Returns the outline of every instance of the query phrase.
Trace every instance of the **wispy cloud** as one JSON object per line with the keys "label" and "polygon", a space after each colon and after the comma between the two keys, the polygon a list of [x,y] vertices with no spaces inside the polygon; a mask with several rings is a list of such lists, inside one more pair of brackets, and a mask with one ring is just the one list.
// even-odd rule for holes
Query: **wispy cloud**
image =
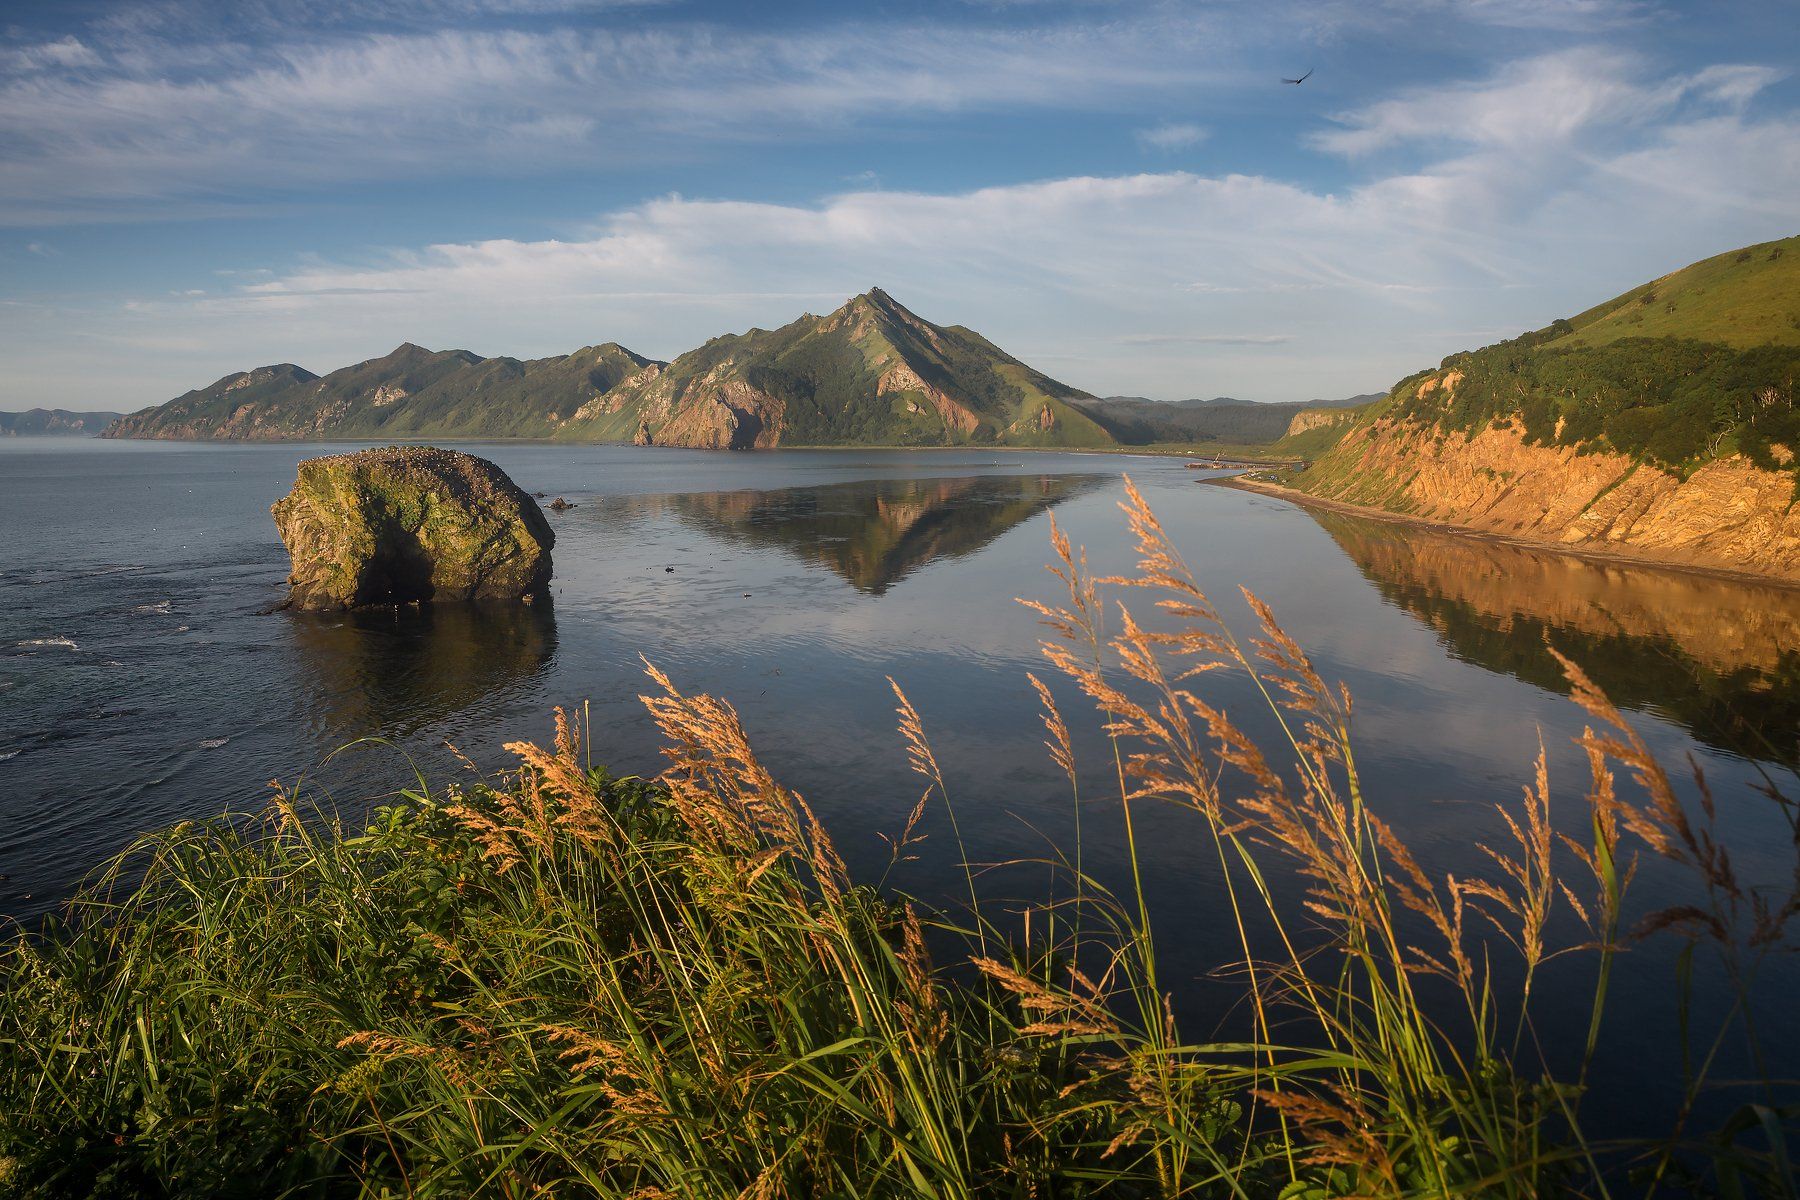
{"label": "wispy cloud", "polygon": [[1133,135],[1142,149],[1168,153],[1191,148],[1203,142],[1209,135],[1209,131],[1198,125],[1186,123],[1166,123],[1138,131]]}
{"label": "wispy cloud", "polygon": [[1134,334],[1122,335],[1117,339],[1121,344],[1143,346],[1174,346],[1185,345],[1208,346],[1267,346],[1284,344],[1294,341],[1292,334]]}
{"label": "wispy cloud", "polygon": [[[1180,20],[1126,22],[1098,29],[843,25],[780,34],[680,25],[611,30],[446,28],[430,31],[330,33],[270,44],[121,37],[80,63],[62,42],[35,48],[0,72],[0,144],[7,145],[8,169],[0,179],[0,220],[142,209],[160,200],[248,195],[362,179],[464,176],[563,166],[576,155],[627,165],[671,161],[708,143],[834,136],[870,117],[928,119],[976,110],[1124,106],[1135,96],[1206,77],[1200,25]],[[43,59],[64,56],[61,70],[43,70]]]}
{"label": "wispy cloud", "polygon": [[1591,131],[1650,126],[1668,118],[1685,101],[1737,110],[1784,74],[1772,67],[1742,64],[1716,65],[1694,74],[1657,78],[1636,55],[1602,47],[1581,47],[1513,63],[1486,80],[1420,88],[1336,116],[1340,129],[1319,132],[1310,140],[1318,148],[1352,157],[1410,143],[1471,145],[1535,154],[1564,147]]}
{"label": "wispy cloud", "polygon": [[1653,17],[1657,6],[1645,0],[1386,0],[1386,7],[1411,15],[1453,14],[1459,19],[1508,28],[1590,33],[1639,23]]}

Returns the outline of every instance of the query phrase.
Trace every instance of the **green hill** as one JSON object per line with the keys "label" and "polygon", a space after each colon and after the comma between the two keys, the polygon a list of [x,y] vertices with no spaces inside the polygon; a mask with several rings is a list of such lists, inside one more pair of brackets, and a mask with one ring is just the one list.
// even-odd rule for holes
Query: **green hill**
{"label": "green hill", "polygon": [[1751,246],[1701,261],[1550,326],[1483,349],[1449,356],[1438,368],[1401,381],[1375,414],[1468,434],[1495,422],[1517,422],[1528,444],[1618,452],[1680,474],[1705,461],[1740,452],[1762,469],[1789,469],[1800,451],[1800,411],[1795,408],[1795,382],[1800,379],[1800,237]]}
{"label": "green hill", "polygon": [[783,327],[718,337],[665,365],[610,343],[547,359],[482,358],[465,351],[434,352],[412,345],[320,377],[288,363],[234,375],[121,421],[109,436],[229,439],[503,437],[645,442],[711,448],[849,444],[910,445],[993,444],[1084,447],[1114,444],[1113,434],[1073,402],[1092,399],[1017,360],[970,329],[927,323],[876,288],[825,317],[807,315]]}
{"label": "green hill", "polygon": [[1387,397],[1359,413],[1306,468],[1281,481],[1313,496],[1572,549],[1800,581],[1800,411],[1795,404],[1800,362],[1800,290],[1793,286],[1800,238],[1747,247],[1691,265],[1573,317],[1483,349],[1456,354],[1397,383]]}
{"label": "green hill", "polygon": [[1629,338],[1678,338],[1742,348],[1766,345],[1800,345],[1800,237],[1754,245],[1706,259],[1625,293],[1567,320],[1568,329],[1546,344],[1552,348],[1597,346]]}

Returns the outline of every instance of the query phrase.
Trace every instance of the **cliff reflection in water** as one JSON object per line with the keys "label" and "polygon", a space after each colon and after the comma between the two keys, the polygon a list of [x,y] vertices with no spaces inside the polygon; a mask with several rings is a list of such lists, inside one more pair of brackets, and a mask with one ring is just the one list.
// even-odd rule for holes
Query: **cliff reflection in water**
{"label": "cliff reflection in water", "polygon": [[289,613],[299,661],[312,678],[317,719],[329,729],[355,735],[399,736],[479,705],[496,703],[539,674],[551,661],[557,643],[553,607],[546,597],[532,604],[454,604],[358,610],[329,614]]}
{"label": "cliff reflection in water", "polygon": [[652,504],[666,505],[681,521],[709,535],[757,545],[771,545],[834,571],[862,592],[878,596],[933,558],[970,555],[1037,513],[1098,486],[1113,477],[1101,475],[1020,475],[878,480],[762,491],[708,492],[637,498]]}
{"label": "cliff reflection in water", "polygon": [[1387,600],[1415,615],[1435,631],[1447,651],[1463,660],[1566,694],[1568,686],[1548,647],[1553,646],[1579,663],[1620,707],[1653,711],[1676,721],[1707,745],[1756,760],[1800,765],[1800,592],[1633,565],[1603,563],[1464,536],[1313,510],[1313,514]]}

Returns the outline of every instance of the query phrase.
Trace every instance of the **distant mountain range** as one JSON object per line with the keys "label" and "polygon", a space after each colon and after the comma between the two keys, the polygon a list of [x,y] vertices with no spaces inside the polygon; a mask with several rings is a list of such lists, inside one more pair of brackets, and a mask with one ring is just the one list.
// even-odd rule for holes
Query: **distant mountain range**
{"label": "distant mountain range", "polygon": [[1261,405],[1223,398],[1164,404],[1129,397],[1097,398],[1040,373],[968,328],[928,323],[876,288],[823,317],[807,314],[781,328],[717,337],[667,363],[646,358],[612,342],[545,359],[484,358],[463,350],[433,352],[409,343],[387,355],[320,376],[290,363],[245,370],[120,421],[106,436],[127,438],[278,440],[311,439],[535,438],[737,449],[803,445],[1002,445],[1081,448],[1166,441],[1268,442],[1282,436],[1305,405]]}
{"label": "distant mountain range", "polygon": [[1075,401],[1121,444],[1184,443],[1215,441],[1251,445],[1268,444],[1292,432],[1298,418],[1304,428],[1313,420],[1302,415],[1326,409],[1334,413],[1382,399],[1382,392],[1331,401],[1264,403],[1224,397],[1160,402],[1141,397],[1117,396]]}
{"label": "distant mountain range", "polygon": [[98,436],[122,415],[115,412],[80,412],[58,409],[34,408],[20,413],[0,412],[0,437],[56,436],[71,437]]}
{"label": "distant mountain range", "polygon": [[483,358],[465,351],[433,352],[407,343],[389,355],[319,376],[290,363],[234,374],[120,422],[107,436],[196,439],[510,437],[641,443],[717,449],[826,444],[1104,446],[1116,439],[1072,401],[1093,399],[1015,359],[970,329],[927,323],[876,288],[823,317],[806,315],[783,327],[715,338],[665,364],[609,343],[546,359]]}

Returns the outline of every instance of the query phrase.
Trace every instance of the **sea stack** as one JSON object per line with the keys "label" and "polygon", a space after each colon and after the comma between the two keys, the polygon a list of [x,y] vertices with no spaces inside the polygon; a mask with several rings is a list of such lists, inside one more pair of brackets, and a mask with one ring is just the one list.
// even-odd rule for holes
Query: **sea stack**
{"label": "sea stack", "polygon": [[529,601],[544,591],[551,575],[554,534],[536,502],[490,461],[458,452],[423,446],[392,446],[302,461],[292,492],[271,506],[275,522],[292,561],[288,607],[317,610],[400,604],[475,601]]}

